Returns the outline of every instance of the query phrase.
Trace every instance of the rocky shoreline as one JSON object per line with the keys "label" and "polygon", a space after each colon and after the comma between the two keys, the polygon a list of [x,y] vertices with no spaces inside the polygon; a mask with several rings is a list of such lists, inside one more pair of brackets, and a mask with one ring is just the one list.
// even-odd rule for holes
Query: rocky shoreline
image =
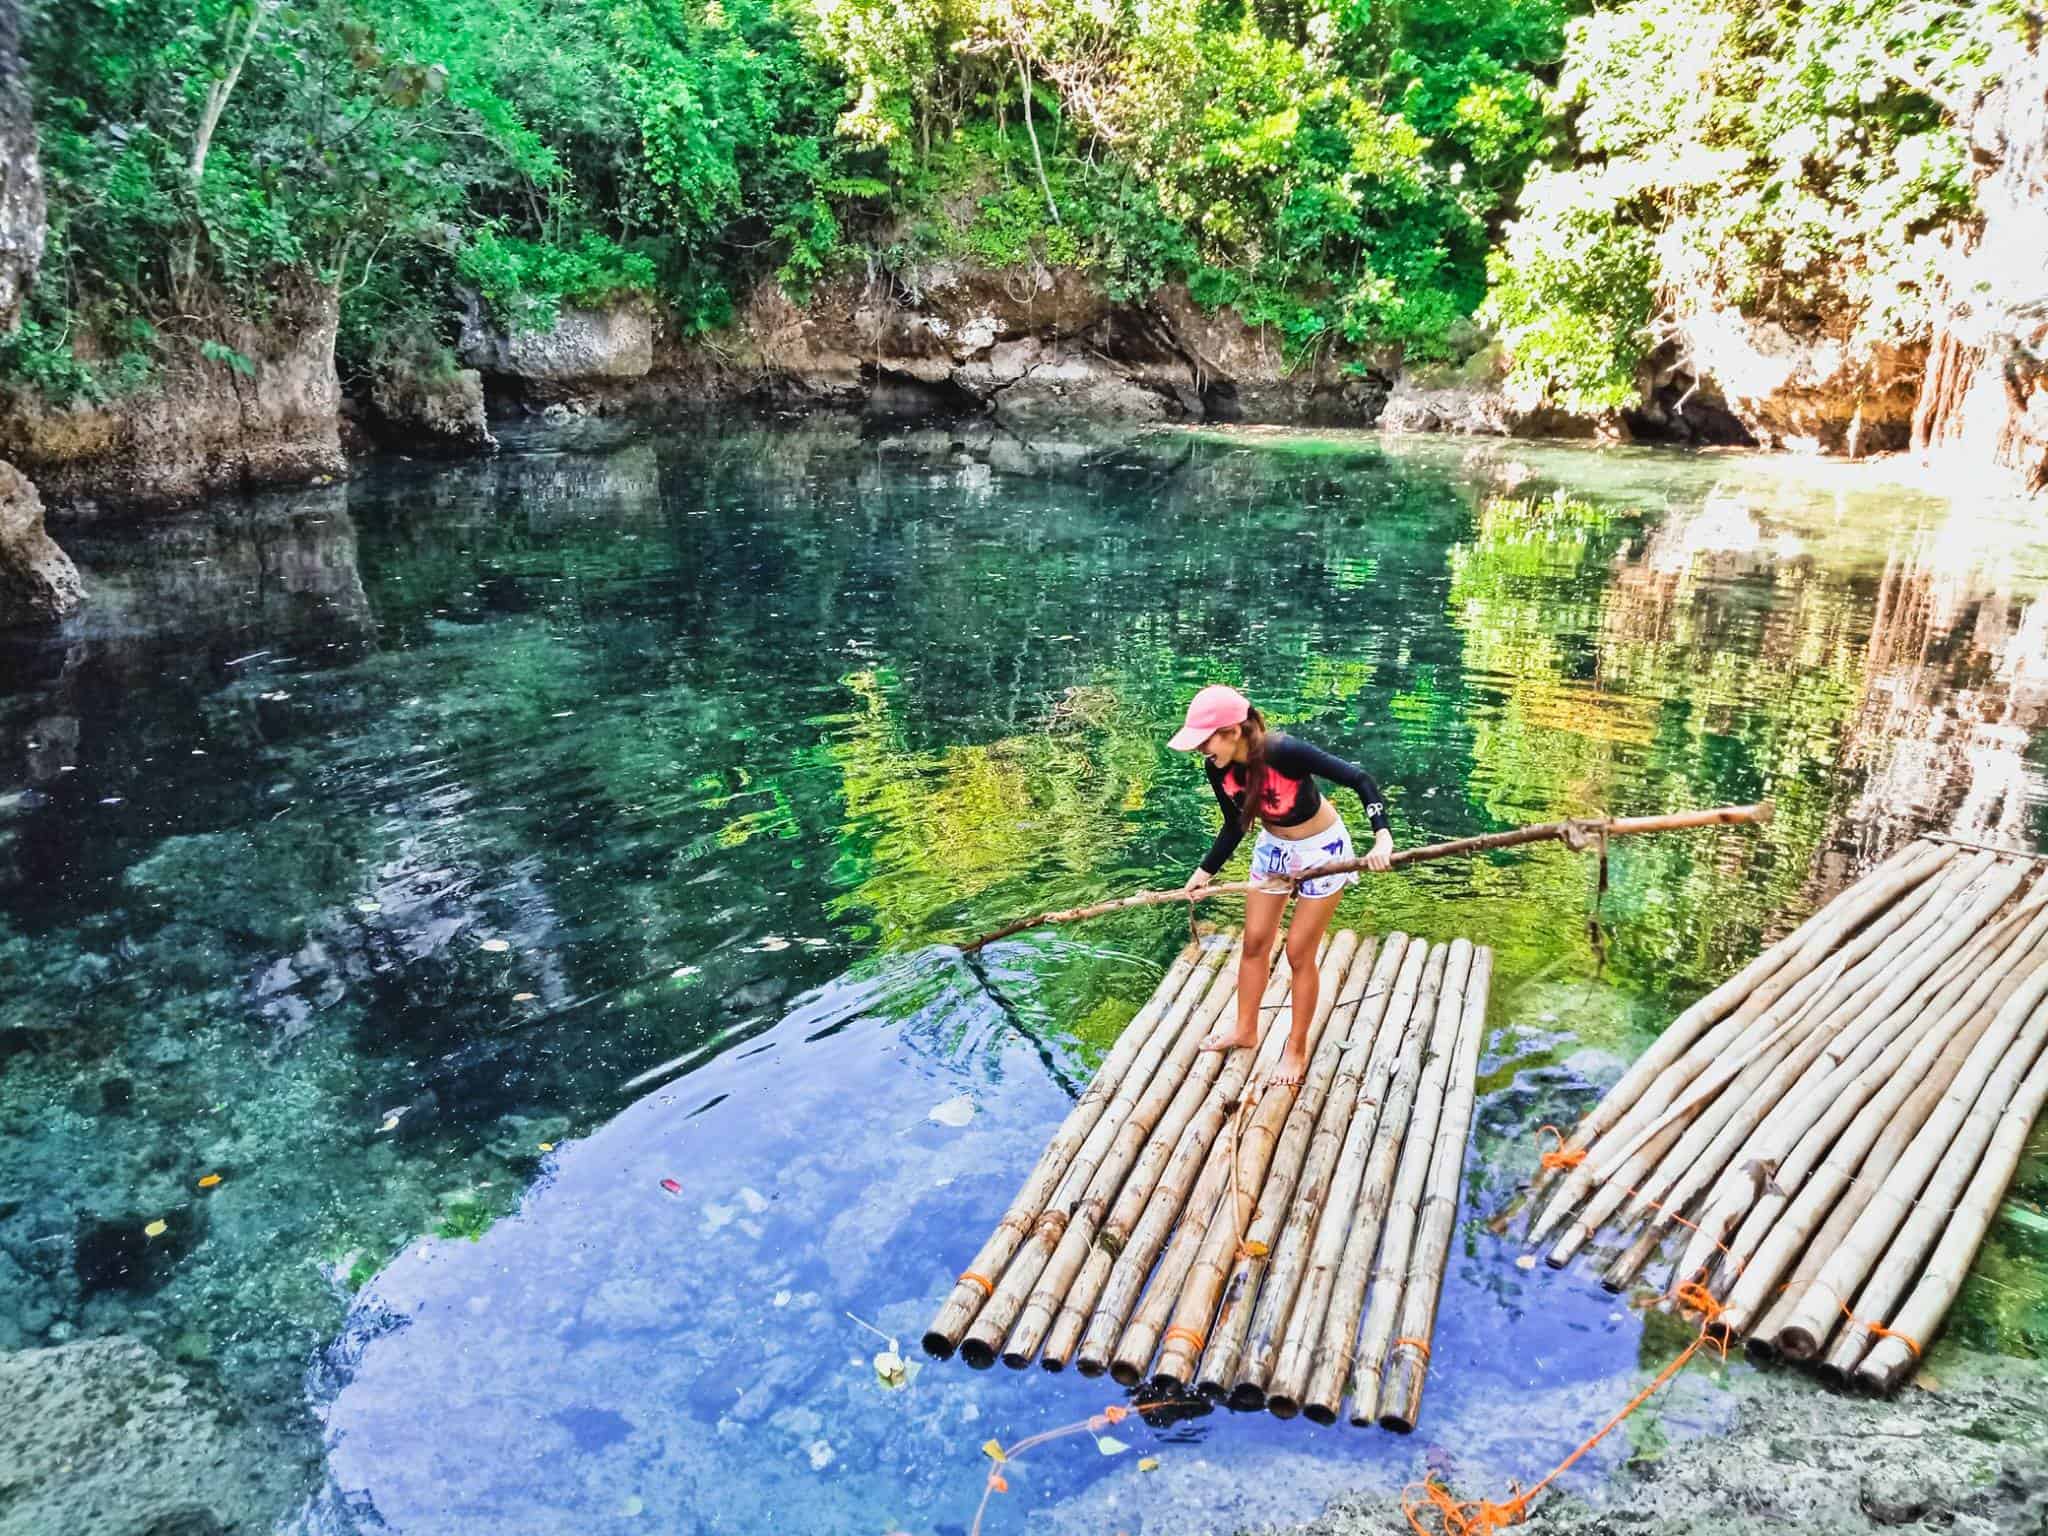
{"label": "rocky shoreline", "polygon": [[[1795,1529],[1807,1536],[1865,1536],[1877,1530],[1947,1531],[1959,1536],[2036,1536],[2048,1528],[2048,1403],[2037,1364],[1943,1346],[1935,1358],[1939,1379],[1926,1370],[1895,1399],[1876,1401],[1833,1393],[1789,1370],[1757,1371],[1733,1363],[1728,1382],[1738,1404],[1729,1432],[1680,1440],[1658,1450],[1637,1449],[1594,1500],[1568,1489],[1544,1495],[1525,1526],[1532,1536],[1685,1536]],[[1298,1526],[1259,1528],[1257,1536],[1383,1536],[1408,1529],[1397,1500],[1381,1493],[1340,1501],[1317,1519]],[[1443,1479],[1459,1496],[1504,1498],[1508,1489],[1458,1487],[1454,1470]]]}

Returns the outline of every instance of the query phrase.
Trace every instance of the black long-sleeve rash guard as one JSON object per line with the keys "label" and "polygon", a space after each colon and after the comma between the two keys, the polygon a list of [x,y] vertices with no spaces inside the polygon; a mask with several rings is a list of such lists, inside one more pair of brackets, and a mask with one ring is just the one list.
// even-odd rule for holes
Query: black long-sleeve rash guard
{"label": "black long-sleeve rash guard", "polygon": [[[1363,768],[1308,743],[1275,731],[1266,739],[1266,774],[1261,809],[1262,816],[1280,829],[1306,822],[1323,803],[1315,774],[1355,791],[1375,832],[1390,830],[1380,789]],[[1214,876],[1242,841],[1241,813],[1244,790],[1243,768],[1235,763],[1222,770],[1204,763],[1210,785],[1223,812],[1223,825],[1199,867]]]}

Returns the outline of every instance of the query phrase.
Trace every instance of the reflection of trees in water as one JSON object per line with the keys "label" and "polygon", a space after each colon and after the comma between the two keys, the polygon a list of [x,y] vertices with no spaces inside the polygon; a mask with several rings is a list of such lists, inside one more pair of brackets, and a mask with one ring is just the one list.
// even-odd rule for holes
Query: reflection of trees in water
{"label": "reflection of trees in water", "polygon": [[2041,796],[2041,771],[2026,759],[2032,737],[2048,720],[2048,605],[2038,596],[2019,603],[2013,596],[2015,574],[2010,556],[1992,550],[1969,550],[1951,535],[1924,534],[1889,552],[1879,587],[1867,651],[1864,687],[1844,762],[1863,775],[1862,790],[1849,815],[1880,851],[1931,825],[1963,838],[2019,845],[2033,842],[2032,811]]}

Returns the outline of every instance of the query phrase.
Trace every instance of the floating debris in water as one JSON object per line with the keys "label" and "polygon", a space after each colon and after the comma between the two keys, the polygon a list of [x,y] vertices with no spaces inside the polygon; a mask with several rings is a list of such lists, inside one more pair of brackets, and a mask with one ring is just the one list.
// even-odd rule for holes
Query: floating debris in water
{"label": "floating debris in water", "polygon": [[480,948],[486,952],[493,953],[503,953],[508,952],[511,946],[507,940],[496,938],[481,941]]}
{"label": "floating debris in water", "polygon": [[530,1002],[536,1000],[536,994],[524,991],[514,994],[512,1000],[516,1003]]}
{"label": "floating debris in water", "polygon": [[210,1189],[223,1183],[223,1176],[217,1173],[213,1173],[200,1178],[197,1182],[197,1187],[201,1189]]}
{"label": "floating debris in water", "polygon": [[975,1112],[975,1107],[972,1098],[963,1094],[947,1100],[933,1107],[927,1114],[930,1120],[941,1125],[955,1128],[962,1127],[970,1122]]}
{"label": "floating debris in water", "polygon": [[555,1148],[555,1143],[548,1141],[542,1141],[537,1144],[539,1149],[544,1152],[552,1152]]}
{"label": "floating debris in water", "polygon": [[168,1229],[166,1221],[160,1218],[149,1222],[144,1228],[145,1236],[153,1239],[164,1234]]}
{"label": "floating debris in water", "polygon": [[678,1181],[672,1178],[663,1178],[660,1182],[660,1186],[663,1190],[672,1195],[681,1195],[682,1187]]}

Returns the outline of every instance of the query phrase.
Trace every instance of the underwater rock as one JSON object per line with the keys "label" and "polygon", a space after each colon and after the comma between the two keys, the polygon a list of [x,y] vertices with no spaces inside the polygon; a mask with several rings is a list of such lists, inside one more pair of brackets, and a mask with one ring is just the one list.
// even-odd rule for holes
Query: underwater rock
{"label": "underwater rock", "polygon": [[371,381],[370,396],[379,435],[397,446],[489,451],[498,445],[487,424],[482,374],[471,368],[430,369],[395,366],[378,369]]}
{"label": "underwater rock", "polygon": [[9,1429],[0,1439],[0,1536],[44,1536],[56,1532],[95,1536],[211,1536],[270,1530],[270,1514],[281,1505],[286,1468],[239,1437],[224,1403],[148,1348],[129,1337],[108,1337],[0,1355],[0,1417]]}

